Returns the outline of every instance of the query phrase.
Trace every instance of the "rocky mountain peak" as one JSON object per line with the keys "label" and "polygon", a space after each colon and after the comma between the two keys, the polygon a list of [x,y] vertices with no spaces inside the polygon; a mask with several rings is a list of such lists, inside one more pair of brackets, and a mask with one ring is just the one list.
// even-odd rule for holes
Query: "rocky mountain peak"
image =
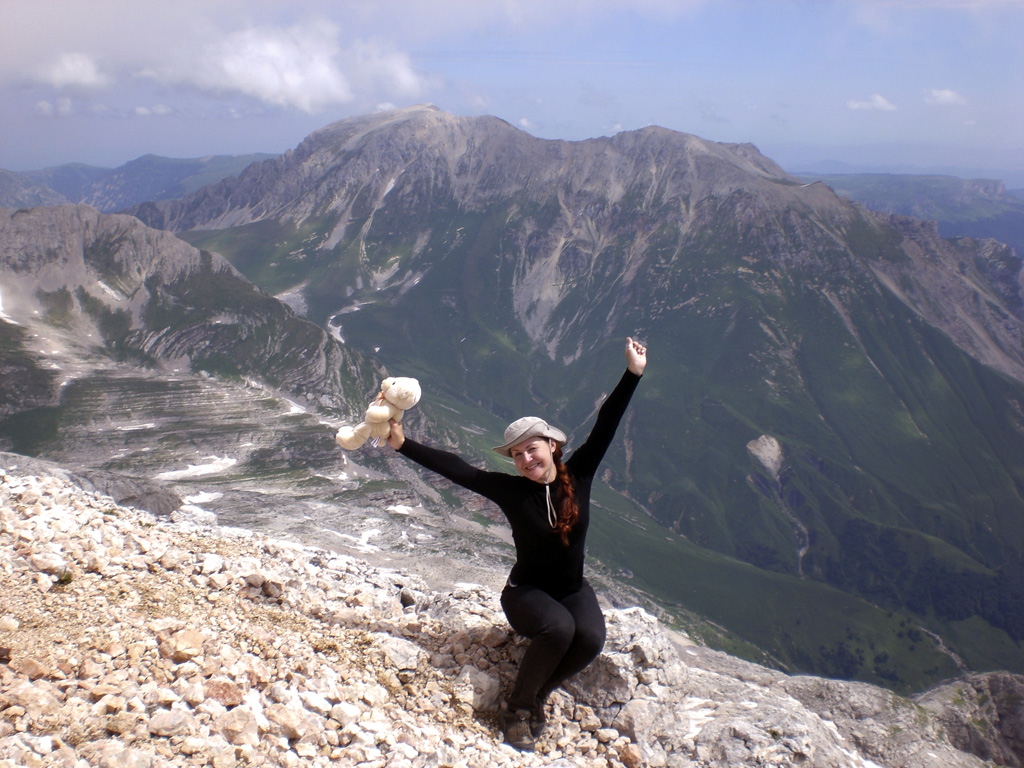
{"label": "rocky mountain peak", "polygon": [[[363,196],[374,205],[392,204],[441,207],[452,204],[471,211],[510,199],[537,201],[566,200],[581,194],[601,205],[619,205],[627,193],[662,206],[685,199],[689,206],[710,195],[724,197],[753,183],[785,196],[776,203],[791,202],[798,183],[751,145],[720,144],[655,126],[577,142],[538,139],[495,117],[457,117],[428,105],[344,119],[313,133],[286,155],[252,166],[239,176],[176,201],[139,206],[132,211],[150,225],[175,230],[226,228],[272,217],[297,222],[326,214],[341,218]],[[827,198],[819,193],[813,203],[818,206]]]}

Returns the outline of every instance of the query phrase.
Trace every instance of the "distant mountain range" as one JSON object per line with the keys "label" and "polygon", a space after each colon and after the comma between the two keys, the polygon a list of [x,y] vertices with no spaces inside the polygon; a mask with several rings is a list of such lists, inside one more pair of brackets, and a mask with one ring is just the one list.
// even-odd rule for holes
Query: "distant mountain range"
{"label": "distant mountain range", "polygon": [[[407,428],[419,438],[455,448],[472,460],[503,466],[487,449],[506,422],[525,413],[543,413],[570,432],[570,447],[584,437],[597,404],[619,375],[624,337],[639,336],[650,344],[651,365],[605,465],[591,547],[597,557],[670,610],[704,615],[784,667],[914,689],[969,667],[1024,670],[1024,310],[1018,255],[997,240],[941,237],[939,224],[867,210],[825,184],[791,176],[750,145],[726,145],[655,127],[582,142],[541,141],[493,117],[460,118],[424,106],[345,120],[315,132],[294,149],[176,199],[139,203],[128,216],[96,221],[80,212],[62,214],[88,232],[117,230],[84,249],[93,281],[19,284],[60,325],[62,313],[115,318],[101,327],[107,348],[143,354],[154,365],[179,349],[160,340],[201,334],[176,358],[218,375],[258,375],[308,393],[334,415],[364,397],[378,370],[419,377],[426,393]],[[152,242],[166,229],[195,246],[178,256],[232,280],[229,291],[201,276],[187,286],[139,275],[129,242]],[[273,316],[272,343],[231,349],[243,339],[263,339],[257,318]],[[7,245],[0,287],[8,311],[9,279],[19,248]],[[409,470],[401,460],[381,451],[382,476]],[[304,351],[288,357],[289,328],[301,329]],[[216,347],[219,364],[202,354],[214,337],[236,340]],[[57,228],[39,219],[40,249]],[[12,337],[9,348],[30,357],[25,345]],[[301,386],[284,374],[299,365]]]}
{"label": "distant mountain range", "polygon": [[0,170],[0,207],[16,208],[65,203],[85,203],[103,212],[114,212],[145,201],[173,199],[238,173],[252,163],[272,156],[264,153],[232,156],[215,156],[193,159],[178,159],[147,155],[136,159],[114,169],[103,168],[79,164],[69,164],[43,170],[18,173]]}
{"label": "distant mountain range", "polygon": [[993,238],[1013,246],[1019,256],[1024,256],[1024,191],[1007,191],[1002,182],[982,179],[969,180],[946,176],[899,175],[890,174],[852,174],[848,175],[805,175],[800,177],[808,181],[819,180],[829,185],[839,194],[862,204],[872,210],[937,221],[940,234],[945,237],[960,237]]}

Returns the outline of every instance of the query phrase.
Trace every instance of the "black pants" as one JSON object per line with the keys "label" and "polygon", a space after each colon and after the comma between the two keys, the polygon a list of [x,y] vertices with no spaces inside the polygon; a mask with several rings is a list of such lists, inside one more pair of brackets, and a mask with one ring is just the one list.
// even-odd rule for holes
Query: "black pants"
{"label": "black pants", "polygon": [[558,600],[542,590],[528,585],[506,586],[501,595],[501,605],[512,628],[531,640],[523,658],[509,702],[510,709],[531,709],[565,680],[588,666],[602,651],[606,634],[605,621],[595,593],[585,580],[581,590]]}

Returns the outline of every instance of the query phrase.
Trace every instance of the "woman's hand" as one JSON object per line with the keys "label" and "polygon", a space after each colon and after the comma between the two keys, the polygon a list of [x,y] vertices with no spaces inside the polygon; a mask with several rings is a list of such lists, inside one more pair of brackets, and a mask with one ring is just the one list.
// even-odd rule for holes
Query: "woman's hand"
{"label": "woman's hand", "polygon": [[646,347],[631,338],[627,338],[626,347],[626,354],[628,370],[638,376],[642,375],[646,365]]}
{"label": "woman's hand", "polygon": [[387,442],[395,451],[399,450],[402,446],[405,440],[402,424],[393,419],[389,421],[391,429]]}

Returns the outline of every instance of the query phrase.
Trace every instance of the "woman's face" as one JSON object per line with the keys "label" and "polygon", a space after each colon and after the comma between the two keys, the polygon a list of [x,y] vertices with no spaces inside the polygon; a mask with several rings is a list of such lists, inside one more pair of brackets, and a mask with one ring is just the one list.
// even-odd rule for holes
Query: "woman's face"
{"label": "woman's face", "polygon": [[519,473],[530,480],[541,483],[550,483],[555,479],[557,472],[553,461],[554,442],[547,438],[539,437],[531,437],[517,444],[510,449],[511,456]]}

